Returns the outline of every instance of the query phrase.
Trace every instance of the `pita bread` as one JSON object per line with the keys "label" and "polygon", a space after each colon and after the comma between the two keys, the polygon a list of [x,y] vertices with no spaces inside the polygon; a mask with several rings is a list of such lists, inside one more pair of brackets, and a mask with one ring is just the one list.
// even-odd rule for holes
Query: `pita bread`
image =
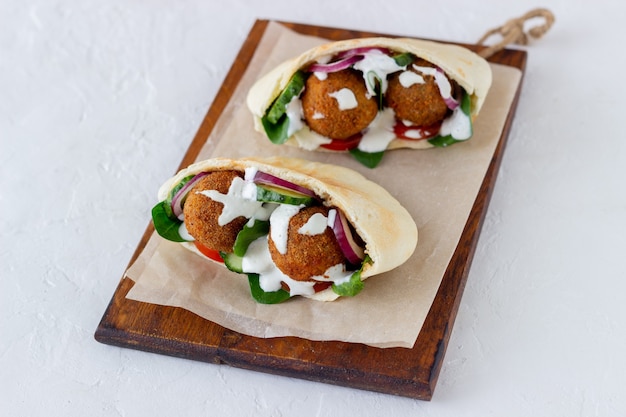
{"label": "pita bread", "polygon": [[[416,39],[406,38],[387,38],[377,37],[356,39],[334,42],[310,49],[300,55],[282,63],[258,80],[250,89],[247,98],[247,105],[253,115],[255,130],[264,133],[261,120],[272,103],[284,89],[295,72],[319,60],[333,56],[340,52],[362,47],[382,47],[400,53],[409,52],[441,68],[448,77],[458,83],[470,96],[472,120],[478,115],[492,82],[491,68],[485,59],[465,48],[460,46]],[[389,144],[388,149],[401,148],[428,148],[434,146],[424,139],[415,141],[395,139]],[[297,142],[292,137],[286,143],[297,146]],[[323,137],[314,132],[310,132],[315,136]],[[320,148],[315,150],[324,150]]]}
{"label": "pita bread", "polygon": [[[222,170],[235,170],[244,171],[247,167],[252,167],[309,189],[322,199],[325,205],[339,208],[365,243],[365,253],[373,260],[362,269],[361,280],[385,272],[402,265],[413,253],[417,244],[418,234],[416,225],[408,211],[390,194],[381,186],[367,179],[359,173],[348,168],[293,158],[273,157],[271,158],[247,158],[239,159],[217,158],[197,162],[182,170],[162,185],[158,193],[159,202],[165,200],[171,189],[185,177],[202,172],[208,172]],[[338,297],[329,289],[316,294],[313,298],[329,301]],[[194,250],[194,245],[185,244],[187,248]]]}

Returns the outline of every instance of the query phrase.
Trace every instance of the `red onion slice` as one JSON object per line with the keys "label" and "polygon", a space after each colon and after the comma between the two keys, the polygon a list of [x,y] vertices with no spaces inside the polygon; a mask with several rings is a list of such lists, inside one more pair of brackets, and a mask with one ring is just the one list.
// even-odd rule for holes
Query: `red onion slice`
{"label": "red onion slice", "polygon": [[306,188],[282,179],[270,174],[259,171],[257,171],[252,179],[253,183],[270,185],[293,191],[302,194],[313,197],[316,197],[316,194],[312,191]]}
{"label": "red onion slice", "polygon": [[176,193],[172,199],[171,206],[173,212],[177,218],[181,218],[183,211],[183,207],[182,203],[185,197],[189,192],[202,178],[208,174],[207,172],[203,172],[198,174],[191,179]]}
{"label": "red onion slice", "polygon": [[308,70],[311,72],[327,72],[325,73],[335,72],[346,69],[353,65],[355,63],[363,59],[365,54],[372,51],[378,51],[385,54],[391,53],[388,49],[380,47],[362,47],[352,49],[338,53],[335,58],[339,60],[326,64],[322,64],[316,63],[311,65]]}
{"label": "red onion slice", "polygon": [[458,101],[456,100],[452,97],[445,97],[443,98],[447,106],[450,110],[455,110],[459,105]]}
{"label": "red onion slice", "polygon": [[344,215],[339,210],[335,210],[336,212],[335,220],[333,224],[332,229],[336,237],[340,247],[344,255],[349,262],[354,265],[360,265],[365,256],[364,251],[354,240],[348,223]]}
{"label": "red onion slice", "polygon": [[340,71],[348,68],[363,58],[362,56],[354,55],[338,61],[326,64],[321,64],[317,63],[310,65],[308,70],[311,72],[323,72],[327,73]]}

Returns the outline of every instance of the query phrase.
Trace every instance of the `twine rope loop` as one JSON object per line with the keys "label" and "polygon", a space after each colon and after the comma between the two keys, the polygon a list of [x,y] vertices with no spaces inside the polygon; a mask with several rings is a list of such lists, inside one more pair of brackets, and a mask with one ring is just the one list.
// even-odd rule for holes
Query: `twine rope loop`
{"label": "twine rope loop", "polygon": [[[482,36],[478,42],[479,45],[484,45],[487,40],[491,37],[499,34],[501,38],[500,42],[486,48],[479,52],[482,57],[487,58],[511,44],[526,45],[529,43],[529,37],[538,38],[542,37],[551,27],[555,20],[553,13],[547,9],[541,8],[532,10],[517,18],[510,19],[502,26],[489,30]],[[528,21],[537,18],[541,18],[544,20],[543,24],[530,28],[527,33],[524,30],[524,24]]]}

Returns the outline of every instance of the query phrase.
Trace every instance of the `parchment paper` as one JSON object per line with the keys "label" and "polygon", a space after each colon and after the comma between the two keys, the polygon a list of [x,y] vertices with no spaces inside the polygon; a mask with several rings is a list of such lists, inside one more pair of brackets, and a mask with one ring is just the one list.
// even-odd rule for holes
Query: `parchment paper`
{"label": "parchment paper", "polygon": [[396,150],[387,152],[381,164],[376,169],[367,169],[356,162],[347,154],[309,152],[288,146],[273,145],[261,134],[254,131],[252,117],[245,104],[245,97],[249,88],[255,80],[279,63],[327,40],[297,34],[277,23],[270,23],[247,70],[199,156],[199,160],[215,156],[234,157],[269,155],[292,156],[348,166],[388,189],[410,212],[418,226],[419,238],[417,249],[407,262],[395,270],[366,280],[364,289],[358,296],[327,303],[297,297],[279,305],[260,305],[250,297],[246,276],[229,272],[223,267],[205,260],[175,243],[166,241],[154,234],[137,260],[125,274],[136,283],[127,296],[131,299],[155,304],[182,307],[231,330],[257,337],[297,336],[313,340],[334,340],[365,344],[377,347],[413,347],[462,232],[493,154],[521,76],[519,69],[493,64],[493,85],[474,127],[475,133],[469,141],[449,147],[424,150]]}

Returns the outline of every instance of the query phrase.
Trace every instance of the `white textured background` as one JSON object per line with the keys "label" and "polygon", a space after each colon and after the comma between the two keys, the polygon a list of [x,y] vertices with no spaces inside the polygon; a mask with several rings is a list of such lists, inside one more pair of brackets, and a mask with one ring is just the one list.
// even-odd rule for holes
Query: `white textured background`
{"label": "white textured background", "polygon": [[[626,412],[626,136],[624,132],[624,81],[626,31],[622,25],[626,7],[623,1],[465,1],[242,1],[139,1],[1,0],[0,9],[0,414],[8,416],[169,416],[173,415],[338,416],[418,415],[435,416],[624,416]],[[531,44],[523,92],[500,173],[433,401],[424,402],[111,347],[94,342],[93,333],[149,219],[157,188],[177,167],[256,17],[474,43],[486,30],[539,5],[551,8],[558,20],[547,37]]]}

